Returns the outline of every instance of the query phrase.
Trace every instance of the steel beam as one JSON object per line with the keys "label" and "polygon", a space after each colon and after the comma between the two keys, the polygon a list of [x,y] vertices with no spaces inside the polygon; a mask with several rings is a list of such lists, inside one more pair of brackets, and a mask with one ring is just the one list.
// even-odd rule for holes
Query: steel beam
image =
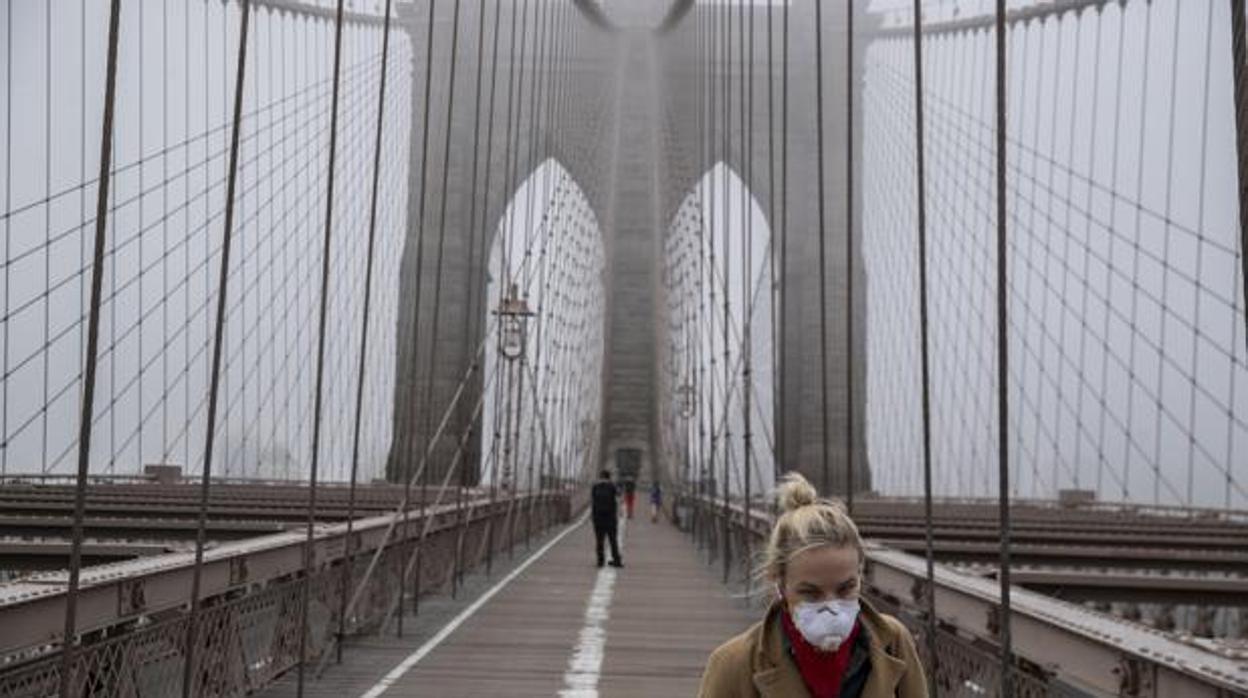
{"label": "steel beam", "polygon": [[[1060,683],[1094,695],[1127,695],[1156,698],[1223,698],[1248,694],[1248,674],[1243,671],[1242,656],[1207,641],[1184,641],[1176,636],[1020,588],[1011,591],[1010,626],[1014,653]],[[941,629],[968,642],[995,645],[1001,625],[998,582],[939,564],[936,568],[934,596]],[[867,592],[917,618],[926,607],[927,581],[926,561],[921,557],[869,542],[864,580]],[[760,539],[770,533],[771,517],[764,511],[743,509],[739,504],[725,507],[721,499],[693,498],[690,503],[714,519],[727,509],[732,529]]]}
{"label": "steel beam", "polygon": [[[1020,542],[1012,546],[1012,557],[1018,565],[1073,566],[1138,569],[1172,569],[1195,570],[1248,574],[1248,553],[1240,551],[1210,550],[1196,550],[1189,548],[1155,548],[1060,544],[1033,544]],[[983,541],[936,540],[934,548],[938,560],[980,563],[991,563],[997,560],[998,543]],[[921,553],[926,549],[922,539],[900,539],[878,538],[874,542],[904,552]]]}
{"label": "steel beam", "polygon": [[[175,553],[82,569],[77,628],[84,633],[189,605],[189,590],[194,561],[194,553]],[[262,585],[298,574],[303,570],[305,532],[300,530],[223,544],[204,551],[200,598],[214,597],[256,585]],[[66,572],[59,571],[0,586],[0,652],[0,656],[61,642],[66,592]],[[354,551],[358,557],[374,550],[385,541],[388,528],[395,526],[389,542],[419,539],[425,521],[414,512],[407,523],[394,524],[394,513],[357,520],[352,533]],[[318,526],[314,534],[312,557],[314,567],[326,566],[345,557],[346,523]],[[432,519],[430,534],[458,525],[456,504],[427,509]],[[473,518],[493,516],[513,503],[509,500],[471,505]],[[542,494],[517,497],[517,501],[561,499],[560,495]]]}
{"label": "steel beam", "polygon": [[1229,576],[1215,576],[1172,571],[1166,574],[1125,571],[1110,571],[1063,569],[1014,569],[1012,573],[1012,583],[1052,597],[1070,601],[1153,603],[1184,605],[1193,604],[1212,606],[1248,607],[1248,578]]}
{"label": "steel beam", "polygon": [[[1196,698],[1221,698],[1248,692],[1248,679],[1241,661],[1197,645],[1185,643],[1168,634],[1018,588],[1011,593],[1011,631],[1015,652],[1071,686],[1097,695],[1123,695]],[[995,644],[999,622],[997,582],[938,566],[934,589],[938,620],[962,634]],[[921,608],[926,584],[926,570],[923,558],[878,546],[869,546],[865,581],[868,590],[910,608]],[[1123,686],[1137,686],[1134,693],[1123,693]]]}

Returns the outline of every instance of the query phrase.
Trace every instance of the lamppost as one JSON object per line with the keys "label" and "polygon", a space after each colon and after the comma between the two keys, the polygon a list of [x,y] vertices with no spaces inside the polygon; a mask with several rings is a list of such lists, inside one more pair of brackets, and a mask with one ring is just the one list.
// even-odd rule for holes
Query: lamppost
{"label": "lamppost", "polygon": [[526,299],[519,297],[517,284],[512,283],[509,288],[508,295],[500,301],[499,308],[492,312],[501,318],[499,353],[510,362],[523,357],[527,344],[527,320],[535,314],[529,308]]}
{"label": "lamppost", "polygon": [[[510,424],[513,398],[512,392],[513,383],[510,377],[513,363],[524,356],[527,345],[527,322],[534,314],[529,308],[526,299],[519,297],[517,284],[511,283],[506,296],[501,300],[497,309],[491,312],[499,317],[500,322],[499,353],[508,362],[507,415],[504,436],[504,447],[503,470],[500,484],[504,491],[510,492],[513,488],[512,475],[513,466],[511,456],[513,444]],[[520,406],[516,405],[517,419]]]}
{"label": "lamppost", "polygon": [[696,387],[691,383],[686,382],[677,389],[678,405],[679,413],[681,417],[687,420],[693,416],[696,410]]}

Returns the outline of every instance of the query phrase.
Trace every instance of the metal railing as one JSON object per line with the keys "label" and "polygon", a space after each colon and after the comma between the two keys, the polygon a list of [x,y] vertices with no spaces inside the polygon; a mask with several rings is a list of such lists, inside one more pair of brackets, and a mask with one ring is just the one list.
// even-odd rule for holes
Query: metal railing
{"label": "metal railing", "polygon": [[[543,492],[427,509],[428,523],[414,512],[405,526],[392,514],[356,520],[348,541],[346,524],[319,525],[314,535],[311,572],[303,572],[303,530],[218,545],[204,553],[201,594],[202,607],[194,650],[193,695],[244,695],[268,684],[299,663],[300,604],[305,585],[309,585],[309,618],[305,666],[319,659],[336,640],[340,602],[346,593],[356,598],[345,622],[346,636],[380,630],[394,610],[401,569],[408,564],[425,531],[421,590],[436,591],[458,570],[471,569],[487,558],[487,542],[502,551],[525,537],[529,519],[537,530],[568,519],[571,496],[565,492]],[[84,569],[78,606],[80,631],[70,682],[73,696],[177,695],[182,688],[193,555],[180,553]],[[55,695],[61,679],[61,623],[66,597],[65,572],[57,572],[0,587],[0,698]],[[351,564],[349,581],[344,573],[343,564]]]}
{"label": "metal railing", "polygon": [[[1248,695],[1248,677],[1243,661],[1171,634],[1019,588],[1013,589],[1010,619],[1015,662],[1014,685],[1017,696],[1113,696],[1219,698]],[[893,614],[911,629],[926,667],[935,667],[937,686],[943,696],[993,695],[999,682],[1000,655],[997,643],[1001,622],[998,582],[937,565],[934,590],[928,590],[925,559],[868,543],[863,589],[880,609]],[[686,525],[714,560],[726,561],[725,568],[745,579],[753,572],[753,561],[746,551],[761,549],[772,526],[771,513],[708,497],[683,497],[678,504],[687,514]],[[936,661],[926,655],[927,594],[934,593],[938,628]]]}

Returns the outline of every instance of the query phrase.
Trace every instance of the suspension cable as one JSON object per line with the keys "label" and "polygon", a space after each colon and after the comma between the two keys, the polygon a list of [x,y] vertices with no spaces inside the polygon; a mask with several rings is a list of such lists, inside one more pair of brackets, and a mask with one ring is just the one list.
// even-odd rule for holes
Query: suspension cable
{"label": "suspension cable", "polygon": [[[491,301],[485,297],[485,278],[489,260],[485,242],[486,236],[495,231],[489,231],[486,227],[489,210],[491,176],[493,171],[493,151],[495,112],[495,101],[498,71],[499,44],[501,21],[501,0],[496,0],[494,14],[489,105],[485,163],[486,162],[481,220],[480,224],[483,229],[483,236],[478,265],[476,286],[481,290],[484,306]],[[486,576],[492,573],[494,529],[494,516],[487,517],[485,538],[486,554]],[[497,477],[493,476],[490,481],[489,496],[491,511],[497,496]],[[491,438],[496,440],[497,434],[498,396],[496,391],[493,408],[495,419],[491,432]],[[489,458],[496,457],[497,450],[492,442]],[[482,437],[485,438],[485,425],[482,424]]]}
{"label": "suspension cable", "polygon": [[[767,76],[768,182],[769,219],[773,224],[777,221],[775,131],[775,102],[774,85],[775,79],[774,56],[774,4],[767,3]],[[776,228],[769,231],[768,248],[770,275],[769,310],[772,359],[771,363],[772,397],[771,415],[779,415],[780,409],[778,382],[781,375],[780,367],[781,345],[778,318],[780,286],[778,282],[777,261]],[[773,439],[771,451],[773,484],[779,480],[780,471],[780,439]]]}
{"label": "suspension cable", "polygon": [[[731,66],[732,62],[732,0],[728,2],[725,12],[725,37],[723,45],[724,115],[723,154],[724,171],[721,177],[723,192],[722,256],[724,281],[722,310],[723,324],[723,380],[726,387],[731,381],[731,369],[729,357],[730,346],[727,328],[730,322],[730,259],[728,235],[731,224],[731,197],[730,180],[727,174],[728,164],[731,160],[732,96]],[[730,515],[731,479],[729,470],[731,447],[731,430],[725,427],[722,436],[723,470],[723,582],[728,583],[731,566]],[[731,407],[727,398],[722,408],[726,419]]]}
{"label": "suspension cable", "polygon": [[322,262],[316,373],[314,398],[311,466],[305,541],[303,553],[303,583],[301,587],[300,623],[296,694],[302,698],[303,693],[313,568],[313,547],[316,519],[318,475],[322,426],[325,340],[328,312],[332,243],[334,189],[336,169],[338,110],[342,45],[344,0],[338,0],[335,22],[334,59],[328,158],[323,252]]}
{"label": "suspension cable", "polygon": [[363,400],[367,360],[368,335],[370,326],[378,200],[380,185],[381,160],[386,102],[392,0],[385,1],[382,37],[381,72],[379,89],[368,229],[367,256],[364,286],[363,313],[357,374],[356,394],[347,518],[344,540],[345,560],[342,566],[342,580],[340,589],[336,660],[341,665],[346,624],[347,593],[354,564],[355,549],[352,538],[354,522],[363,408]]}
{"label": "suspension cable", "polygon": [[187,625],[182,691],[185,698],[193,693],[194,657],[198,642],[198,623],[200,611],[200,591],[212,462],[221,368],[222,346],[224,336],[229,263],[233,237],[233,220],[238,164],[238,149],[241,124],[251,0],[243,0],[231,134],[231,142],[218,296],[207,423],[204,460],[202,464],[199,505],[197,518],[195,559],[191,588],[191,607]]}
{"label": "suspension cable", "polygon": [[[741,1],[739,12],[742,37],[740,48],[741,133],[740,137],[742,185],[738,202],[742,218],[738,232],[741,239],[741,287],[742,337],[739,350],[742,367],[741,377],[742,393],[742,474],[743,510],[748,511],[750,506],[751,455],[750,450],[750,352],[751,322],[750,283],[752,255],[749,246],[752,242],[752,221],[749,186],[752,181],[752,140],[753,82],[752,78],[753,42],[752,28],[754,12],[750,10],[748,23],[746,19],[745,0]],[[742,570],[749,590],[749,538],[742,535]]]}
{"label": "suspension cable", "polygon": [[[719,213],[718,196],[723,196],[713,177],[705,186],[710,192],[710,200],[708,224],[703,228],[704,240],[702,245],[709,255],[709,261],[703,265],[708,269],[702,280],[707,289],[708,297],[703,315],[704,336],[702,342],[706,345],[704,361],[705,384],[711,391],[714,383],[717,364],[714,339],[714,316],[717,311],[716,302],[716,286],[712,279],[717,263],[716,259],[715,222]],[[721,76],[722,69],[721,56],[724,37],[722,30],[723,4],[712,6],[710,62],[715,67],[709,78],[711,99],[709,120],[711,124],[711,159],[717,166],[722,153],[717,157],[714,153],[721,148],[721,137],[718,130],[722,128],[721,119],[726,109],[722,107],[723,95]],[[712,391],[706,401],[709,405],[707,420],[708,457],[705,466],[709,477],[710,494],[713,498],[718,488],[713,486],[717,467],[718,433],[714,430],[716,406]],[[708,546],[712,561],[718,553],[718,547],[713,545],[709,535],[712,531],[708,529]]]}
{"label": "suspension cable", "polygon": [[782,21],[781,136],[780,251],[780,342],[776,350],[780,357],[778,379],[780,433],[775,436],[780,446],[781,461],[777,472],[784,472],[789,462],[788,442],[786,438],[787,390],[787,343],[783,337],[787,330],[789,286],[788,224],[789,202],[788,192],[789,174],[788,164],[789,146],[788,130],[789,116],[789,76],[790,60],[789,49],[790,3],[786,2],[783,9]]}
{"label": "suspension cable", "polygon": [[928,284],[927,225],[923,75],[922,0],[914,0],[913,20],[914,34],[916,165],[916,203],[918,245],[921,385],[921,399],[925,534],[927,626],[926,632],[928,692],[933,696],[939,696],[936,679],[940,671],[940,659],[937,649],[935,594],[932,474],[932,436],[930,387],[931,383]]}
{"label": "suspension cable", "polygon": [[[81,415],[80,419],[78,464],[75,488],[73,524],[59,683],[60,698],[71,698],[75,692],[73,688],[73,664],[75,656],[76,617],[79,586],[87,478],[89,471],[97,361],[104,257],[116,95],[116,77],[119,34],[120,0],[111,0],[108,34],[107,72],[102,127],[100,169],[91,280],[91,298]],[[11,71],[12,60],[8,60],[6,70]],[[237,120],[233,142],[237,144]],[[6,129],[10,128],[11,119],[6,119]],[[10,15],[9,28],[13,26]]]}
{"label": "suspension cable", "polygon": [[[449,187],[450,153],[454,122],[455,84],[458,62],[460,0],[454,0],[452,16],[451,45],[449,59],[448,92],[440,194],[437,252],[435,258],[435,274],[428,363],[423,403],[425,422],[423,431],[426,439],[430,439],[434,399],[434,386],[440,325],[441,291],[445,260],[446,208]],[[418,612],[423,567],[424,531],[415,551],[415,590],[412,606],[414,614]],[[424,501],[426,497],[425,482],[421,482],[422,517],[425,516]],[[429,442],[428,448],[431,452],[437,446]]]}
{"label": "suspension cable", "polygon": [[823,102],[823,35],[822,2],[815,2],[815,17],[816,97],[816,174],[818,222],[818,258],[820,349],[821,446],[821,481],[820,490],[826,496],[830,492],[829,465],[827,358],[827,298],[826,275],[826,212],[824,175]]}
{"label": "suspension cable", "polygon": [[[542,111],[539,107],[546,80],[546,71],[542,68],[547,54],[549,11],[548,2],[540,2],[535,10],[535,15],[540,18],[535,22],[536,46],[533,81],[536,85],[531,88],[529,125],[530,139],[530,167],[540,167],[538,142],[541,138],[541,123]],[[529,419],[529,452],[526,457],[527,471],[527,488],[531,495],[534,483],[533,438],[535,422]],[[537,184],[536,177],[530,176],[528,187],[528,202],[526,206],[526,235],[531,234],[533,227],[533,210],[532,201]],[[542,308],[546,305],[543,280],[546,266],[546,245],[542,244],[539,253],[538,285]],[[534,499],[530,497],[525,513],[525,549],[531,548],[533,507]],[[540,369],[540,363],[544,322],[540,307],[535,319],[538,324],[535,361]],[[543,168],[544,191],[550,192],[549,178],[552,168]],[[532,390],[535,396],[540,387],[539,379],[540,373],[534,371]],[[520,358],[522,370],[528,359],[527,345]]]}
{"label": "suspension cable", "polygon": [[[473,126],[472,165],[470,181],[468,238],[469,244],[465,261],[464,288],[465,308],[462,331],[466,342],[471,344],[475,325],[473,318],[478,316],[474,299],[477,287],[474,281],[479,277],[475,272],[478,238],[484,248],[484,233],[478,231],[477,218],[476,202],[480,159],[481,107],[484,76],[484,64],[486,13],[486,0],[480,0],[478,7],[478,19],[475,91]],[[469,470],[466,466],[461,472],[460,492],[457,498],[457,516],[462,526],[455,554],[455,573],[453,577],[451,596],[455,599],[463,573],[462,546],[468,523],[463,510],[464,491],[468,483]],[[466,441],[470,450],[465,457],[469,465],[477,463],[472,450],[473,421],[465,425]],[[475,359],[465,356],[465,362],[471,364]],[[467,367],[461,363],[461,372]]]}
{"label": "suspension cable", "polygon": [[1245,19],[1245,4],[1243,0],[1230,0],[1231,8],[1232,59],[1233,68],[1232,72],[1236,118],[1237,165],[1239,177],[1239,200],[1241,283],[1244,299],[1245,336],[1248,340],[1248,23]]}
{"label": "suspension cable", "polygon": [[[410,371],[413,376],[413,383],[417,381],[416,367],[419,357],[421,311],[424,275],[425,214],[428,188],[428,158],[434,34],[437,0],[429,0],[429,10],[427,18],[424,96],[423,102],[421,160],[420,168],[421,182],[415,225],[417,232],[417,248],[415,264],[415,288],[412,309],[411,341],[412,355]],[[403,528],[406,534],[409,524],[409,503],[413,479],[410,475],[413,439],[408,436],[408,448],[403,449],[405,486],[403,514]],[[403,597],[406,587],[408,566],[404,565],[401,570],[398,588],[399,604],[396,622],[396,637],[402,637],[404,620]],[[415,431],[416,415],[409,412],[405,425],[408,430]],[[420,495],[420,515],[425,516],[425,494],[423,490]],[[413,604],[418,604],[419,582],[415,582]],[[413,555],[418,549],[413,542]],[[417,477],[423,476],[423,467]],[[409,397],[409,402],[415,402],[414,398]],[[427,410],[428,405],[419,406]]]}
{"label": "suspension cable", "polygon": [[854,512],[855,427],[855,346],[854,342],[855,308],[854,302],[855,270],[855,232],[854,209],[855,196],[854,159],[855,140],[854,133],[855,59],[854,33],[855,27],[854,0],[846,0],[847,23],[846,36],[847,49],[846,144],[846,320],[846,439],[845,443],[846,491],[846,504],[850,517]]}
{"label": "suspension cable", "polygon": [[1009,478],[1008,345],[1008,304],[1007,171],[1008,160],[1006,122],[1006,0],[996,0],[995,32],[996,42],[996,151],[997,279],[996,297],[997,323],[997,367],[999,518],[1001,533],[999,562],[1001,667],[1000,688],[1002,698],[1012,698],[1014,694],[1010,592],[1010,565],[1011,533]]}

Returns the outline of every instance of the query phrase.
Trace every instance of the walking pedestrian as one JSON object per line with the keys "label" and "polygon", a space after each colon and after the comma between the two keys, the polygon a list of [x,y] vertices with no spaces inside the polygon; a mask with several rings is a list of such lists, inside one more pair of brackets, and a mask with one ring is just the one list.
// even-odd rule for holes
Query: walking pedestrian
{"label": "walking pedestrian", "polygon": [[910,632],[897,618],[878,612],[860,596],[865,555],[858,529],[839,503],[817,498],[817,492],[800,474],[789,473],[777,491],[782,514],[777,519],[765,550],[761,575],[773,585],[775,598],[763,620],[722,645],[712,654],[703,675],[700,693],[703,698],[750,697],[765,695],[849,698],[927,698],[926,679]]}
{"label": "walking pedestrian", "polygon": [[612,481],[610,471],[604,469],[600,474],[600,478],[591,489],[591,515],[596,542],[597,567],[604,566],[604,539],[609,541],[612,559],[610,565],[618,568],[623,567],[619,550],[617,534],[618,528],[618,509],[617,500],[620,493]]}
{"label": "walking pedestrian", "polygon": [[657,480],[652,482],[649,494],[649,499],[651,510],[651,519],[652,523],[656,523],[661,509],[662,499],[662,495],[660,483]]}
{"label": "walking pedestrian", "polygon": [[635,479],[630,478],[623,481],[625,507],[626,509],[627,518],[631,520],[634,515],[636,488],[636,483]]}

